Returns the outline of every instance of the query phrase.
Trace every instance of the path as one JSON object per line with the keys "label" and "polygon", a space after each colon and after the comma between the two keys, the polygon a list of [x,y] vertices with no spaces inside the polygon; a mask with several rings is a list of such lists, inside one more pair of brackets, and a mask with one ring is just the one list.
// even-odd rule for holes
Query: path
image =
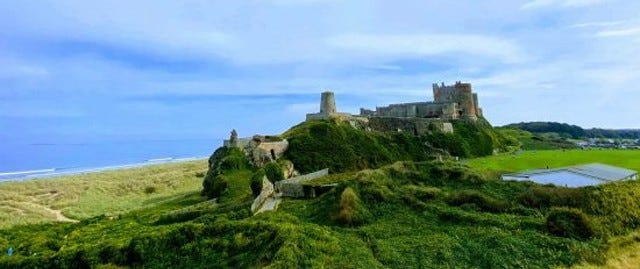
{"label": "path", "polygon": [[79,221],[77,220],[71,219],[67,217],[62,214],[61,210],[55,210],[45,206],[34,204],[35,205],[39,206],[45,210],[55,215],[56,219],[56,221],[61,222],[69,222],[76,223]]}

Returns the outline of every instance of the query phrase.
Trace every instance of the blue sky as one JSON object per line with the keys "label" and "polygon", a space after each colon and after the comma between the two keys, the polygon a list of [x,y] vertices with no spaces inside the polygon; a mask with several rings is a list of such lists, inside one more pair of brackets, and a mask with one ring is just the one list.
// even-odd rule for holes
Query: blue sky
{"label": "blue sky", "polygon": [[336,93],[339,110],[356,113],[359,107],[373,107],[390,103],[432,100],[431,84],[437,82],[451,83],[460,80],[472,83],[487,117],[495,125],[534,120],[567,122],[587,127],[640,128],[637,109],[640,96],[640,1],[591,0],[455,1],[264,0],[244,1],[27,1],[0,1],[0,139],[45,142],[52,140],[225,138],[233,127],[246,137],[255,133],[279,133],[304,119],[305,113],[318,111],[319,92],[329,89]]}

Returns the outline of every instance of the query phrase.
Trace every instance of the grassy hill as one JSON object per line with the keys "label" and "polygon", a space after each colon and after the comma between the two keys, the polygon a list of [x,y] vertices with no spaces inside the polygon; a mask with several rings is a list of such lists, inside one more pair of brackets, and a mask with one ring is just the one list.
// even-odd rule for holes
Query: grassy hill
{"label": "grassy hill", "polygon": [[[2,183],[0,188],[31,199],[58,186],[56,190],[64,199],[47,204],[79,222],[52,222],[18,225],[11,224],[34,223],[38,217],[5,225],[0,231],[0,247],[13,246],[14,256],[0,256],[0,268],[318,268],[512,268],[516,267],[539,268],[616,264],[610,255],[619,255],[626,262],[633,261],[629,248],[635,249],[636,230],[640,224],[640,183],[634,181],[574,189],[540,185],[528,182],[509,182],[497,180],[496,173],[541,165],[559,166],[584,161],[596,161],[634,168],[635,151],[541,151],[472,159],[466,163],[433,160],[431,156],[466,148],[466,153],[484,155],[507,144],[504,136],[480,125],[456,124],[456,136],[437,133],[417,138],[403,133],[367,132],[341,122],[313,121],[294,127],[282,136],[289,139],[291,148],[285,156],[304,172],[329,166],[334,173],[309,184],[338,184],[333,190],[313,199],[284,199],[278,210],[253,216],[249,209],[252,199],[252,176],[260,171],[246,165],[246,160],[236,150],[219,150],[211,158],[212,163],[199,162],[108,172],[42,181]],[[204,177],[213,182],[203,184],[212,188],[216,201],[200,196]],[[20,215],[15,210],[7,212],[7,216]],[[454,143],[463,138],[467,146]],[[40,186],[40,192],[27,192]],[[92,198],[81,198],[84,193]]]}
{"label": "grassy hill", "polygon": [[[530,185],[487,180],[469,168],[451,163],[424,162],[420,163],[399,163],[379,169],[334,176],[341,185],[335,190],[315,199],[305,200],[285,200],[279,211],[252,216],[248,210],[248,200],[234,200],[250,191],[244,170],[226,173],[232,189],[244,189],[244,192],[228,191],[222,196],[234,202],[214,203],[203,201],[196,195],[185,195],[154,206],[111,217],[101,216],[85,219],[78,223],[45,224],[18,226],[0,231],[0,244],[14,246],[15,256],[0,258],[2,268],[42,267],[48,268],[109,265],[157,268],[178,267],[202,268],[219,267],[343,267],[350,268],[373,267],[467,267],[472,265],[488,268],[503,266],[513,267],[522,266],[544,268],[554,265],[570,265],[585,260],[601,260],[605,244],[598,238],[584,240],[553,236],[545,231],[545,213],[513,202],[509,197],[526,190]],[[361,202],[351,211],[366,211],[360,222],[344,222],[337,218],[346,188],[352,188]]]}
{"label": "grassy hill", "polygon": [[525,150],[544,150],[567,149],[573,149],[578,148],[576,144],[566,139],[561,137],[554,133],[531,133],[531,132],[515,128],[508,127],[508,128],[503,127],[501,128],[496,128],[496,131],[506,137],[514,139],[514,144],[518,144],[518,149]]}

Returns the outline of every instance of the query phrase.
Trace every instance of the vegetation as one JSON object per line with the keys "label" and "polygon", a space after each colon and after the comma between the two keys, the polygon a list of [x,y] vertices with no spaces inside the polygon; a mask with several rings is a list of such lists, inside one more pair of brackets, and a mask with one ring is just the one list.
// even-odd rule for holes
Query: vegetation
{"label": "vegetation", "polygon": [[496,177],[503,173],[512,173],[532,169],[553,168],[597,162],[621,167],[637,171],[640,171],[640,163],[635,160],[640,159],[640,151],[634,150],[603,150],[596,149],[592,150],[552,150],[530,151],[509,154],[497,155],[469,160],[468,165],[475,168],[492,173]]}
{"label": "vegetation", "polygon": [[264,169],[258,169],[252,176],[251,178],[250,187],[252,191],[253,196],[256,197],[261,193],[263,186],[263,179],[266,174]]}
{"label": "vegetation", "polygon": [[[333,184],[338,186],[314,199],[284,199],[277,210],[254,215],[248,210],[265,176],[275,182],[283,175],[282,163],[271,163],[260,169],[252,168],[241,150],[230,148],[217,149],[207,163],[194,163],[194,167],[177,165],[170,168],[181,172],[162,173],[163,167],[149,167],[145,172],[117,171],[130,176],[125,180],[136,184],[136,194],[121,199],[141,199],[144,203],[112,211],[89,212],[76,223],[68,222],[5,226],[0,232],[0,247],[13,246],[15,255],[0,257],[0,268],[127,268],[208,268],[212,267],[329,268],[440,268],[495,268],[514,267],[545,268],[578,265],[603,265],[612,249],[622,249],[621,237],[632,245],[635,239],[627,237],[640,226],[640,183],[633,181],[573,189],[539,185],[534,183],[497,180],[497,174],[548,165],[552,167],[595,161],[614,164],[635,169],[638,151],[543,151],[494,156],[459,162],[433,160],[433,156],[444,151],[468,157],[508,150],[516,141],[482,123],[457,122],[455,134],[432,133],[423,137],[401,132],[387,133],[367,132],[339,122],[313,121],[296,126],[282,136],[290,141],[290,149],[285,155],[303,172],[329,167],[334,174],[306,183],[310,186]],[[162,185],[150,183],[149,178],[188,187],[168,197]],[[37,184],[29,182],[1,183],[0,188],[20,189],[21,184]],[[38,183],[56,185],[57,178]],[[76,180],[71,183],[84,187],[87,182]],[[199,195],[199,181],[206,197]],[[79,206],[69,199],[67,207]]]}
{"label": "vegetation", "polygon": [[595,236],[596,232],[588,216],[578,209],[570,208],[553,208],[548,214],[546,221],[547,230],[554,235],[578,239],[589,239]]}
{"label": "vegetation", "polygon": [[264,169],[264,175],[266,175],[269,180],[273,183],[284,180],[285,179],[283,170],[280,164],[276,162],[270,162],[265,165],[263,169]]}
{"label": "vegetation", "polygon": [[384,133],[367,131],[352,127],[348,122],[324,121],[319,120],[305,122],[287,131],[283,136],[289,140],[289,148],[284,157],[293,162],[298,170],[304,173],[329,168],[333,172],[359,171],[363,169],[380,167],[398,160],[426,161],[443,152],[455,156],[466,158],[490,155],[496,150],[504,150],[506,138],[495,132],[489,124],[482,119],[477,123],[462,121],[455,122],[454,126],[455,130],[454,134],[447,134],[436,132],[423,136],[415,137],[413,133],[403,132]]}
{"label": "vegetation", "polygon": [[337,222],[344,225],[353,226],[357,226],[368,222],[371,216],[369,212],[366,208],[362,203],[360,199],[356,193],[351,187],[346,187],[342,192],[340,197],[339,208],[337,213],[334,218]]}
{"label": "vegetation", "polygon": [[502,135],[516,140],[514,144],[520,145],[516,148],[523,150],[544,150],[567,149],[573,149],[578,148],[576,144],[570,141],[566,137],[562,137],[554,133],[535,133],[513,128],[497,128],[496,130]]}
{"label": "vegetation", "polygon": [[94,217],[99,215],[116,216],[122,213],[137,209],[154,207],[195,191],[201,187],[202,181],[196,174],[206,172],[206,161],[199,160],[186,162],[147,166],[122,170],[107,171],[42,179],[0,183],[0,228],[6,228],[16,225],[56,221],[58,212],[67,218],[79,220]]}
{"label": "vegetation", "polygon": [[203,187],[202,194],[210,198],[215,198],[220,197],[222,193],[226,190],[228,183],[224,172],[229,172],[250,169],[250,164],[244,152],[237,148],[220,147],[213,153],[209,159],[209,168],[203,181],[202,185]]}
{"label": "vegetation", "polygon": [[529,184],[497,181],[486,178],[469,168],[455,163],[423,162],[419,163],[397,163],[380,169],[333,176],[341,186],[317,198],[308,200],[284,200],[278,211],[252,216],[248,210],[251,200],[250,179],[253,172],[246,170],[222,171],[230,184],[217,203],[202,200],[195,189],[188,195],[177,197],[160,205],[110,217],[99,216],[76,223],[18,226],[0,231],[0,244],[14,246],[14,256],[0,258],[0,266],[4,268],[97,266],[206,268],[215,265],[222,267],[346,267],[350,268],[413,267],[514,267],[523,266],[544,268],[557,265],[567,266],[583,261],[601,261],[606,245],[598,238],[582,240],[550,235],[545,228],[545,211],[524,207],[510,200],[510,196],[526,191]]}
{"label": "vegetation", "polygon": [[564,137],[577,139],[584,138],[602,138],[625,139],[640,139],[640,130],[631,130],[627,129],[619,130],[602,129],[596,128],[588,129],[584,129],[578,126],[566,124],[567,123],[547,122],[525,122],[521,123],[507,125],[506,127],[515,128],[527,131],[533,133],[556,133]]}

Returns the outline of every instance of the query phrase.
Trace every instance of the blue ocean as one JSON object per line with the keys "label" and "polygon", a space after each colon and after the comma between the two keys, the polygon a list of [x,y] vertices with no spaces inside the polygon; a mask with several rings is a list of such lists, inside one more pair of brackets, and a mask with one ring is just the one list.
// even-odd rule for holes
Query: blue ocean
{"label": "blue ocean", "polygon": [[70,143],[0,143],[0,181],[19,180],[105,170],[125,168],[153,164],[175,162],[206,158],[217,148],[223,144],[221,139],[179,139],[175,140],[143,140]]}

